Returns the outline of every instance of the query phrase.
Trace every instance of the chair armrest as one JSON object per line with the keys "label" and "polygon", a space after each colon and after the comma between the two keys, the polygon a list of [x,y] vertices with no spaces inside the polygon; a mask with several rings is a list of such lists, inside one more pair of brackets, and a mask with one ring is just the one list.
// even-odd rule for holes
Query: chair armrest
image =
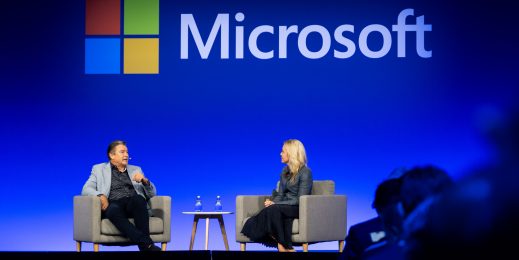
{"label": "chair armrest", "polygon": [[302,240],[309,242],[344,240],[346,235],[346,226],[347,222],[346,215],[347,197],[344,195],[304,195],[300,197],[299,218],[299,234]]}
{"label": "chair armrest", "polygon": [[152,216],[157,217],[163,219],[170,217],[171,209],[171,197],[169,196],[153,196],[149,201],[151,208],[152,212]]}
{"label": "chair armrest", "polygon": [[264,201],[271,196],[268,195],[240,195],[236,197],[236,211],[235,215],[236,219],[236,224],[235,229],[237,238],[242,236],[241,231],[244,223],[243,223],[245,219],[252,216],[257,213],[264,208]]}
{"label": "chair armrest", "polygon": [[171,196],[154,196],[149,201],[151,206],[152,216],[160,218],[163,220],[164,227],[164,231],[163,235],[169,242],[171,235]]}
{"label": "chair armrest", "polygon": [[74,196],[73,201],[74,233],[73,231],[74,240],[78,241],[97,242],[100,238],[101,230],[101,204],[100,199],[96,196]]}

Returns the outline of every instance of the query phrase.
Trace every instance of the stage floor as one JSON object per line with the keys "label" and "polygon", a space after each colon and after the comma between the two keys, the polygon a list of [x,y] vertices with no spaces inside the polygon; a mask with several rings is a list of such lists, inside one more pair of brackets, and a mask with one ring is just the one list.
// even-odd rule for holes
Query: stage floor
{"label": "stage floor", "polygon": [[18,260],[27,259],[50,259],[55,260],[59,259],[76,260],[82,259],[89,260],[104,259],[108,260],[123,259],[141,259],[145,260],[158,259],[169,259],[216,260],[240,259],[245,260],[257,259],[272,260],[302,260],[306,259],[329,260],[337,260],[340,255],[338,252],[305,252],[286,253],[259,251],[248,251],[244,252],[238,251],[176,251],[154,252],[139,252],[135,251],[129,252],[54,252],[0,252],[0,259],[14,259]]}

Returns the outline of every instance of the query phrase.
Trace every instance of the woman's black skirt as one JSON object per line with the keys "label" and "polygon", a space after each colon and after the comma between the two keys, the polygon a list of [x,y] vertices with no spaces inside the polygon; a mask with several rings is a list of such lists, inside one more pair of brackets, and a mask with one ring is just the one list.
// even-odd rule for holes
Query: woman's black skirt
{"label": "woman's black skirt", "polygon": [[277,243],[282,244],[287,249],[293,249],[291,240],[293,220],[299,217],[299,207],[296,205],[286,205],[274,204],[263,209],[254,216],[248,219],[244,225],[241,232],[250,239],[255,242],[261,243],[269,247],[277,247]]}

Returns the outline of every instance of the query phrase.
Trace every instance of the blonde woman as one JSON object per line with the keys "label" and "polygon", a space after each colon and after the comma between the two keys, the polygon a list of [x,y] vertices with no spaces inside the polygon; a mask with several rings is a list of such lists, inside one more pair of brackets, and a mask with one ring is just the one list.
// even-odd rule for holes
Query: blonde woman
{"label": "blonde woman", "polygon": [[245,224],[241,232],[255,242],[259,242],[271,247],[277,247],[278,251],[283,252],[295,252],[292,246],[291,236],[292,224],[294,219],[299,217],[299,197],[303,195],[309,195],[311,191],[313,180],[311,171],[307,165],[307,159],[305,149],[302,143],[299,140],[291,139],[284,142],[281,153],[281,162],[286,164],[287,166],[283,168],[280,178],[280,184],[277,191],[273,195],[272,199],[267,199],[264,203],[265,208],[249,219]]}

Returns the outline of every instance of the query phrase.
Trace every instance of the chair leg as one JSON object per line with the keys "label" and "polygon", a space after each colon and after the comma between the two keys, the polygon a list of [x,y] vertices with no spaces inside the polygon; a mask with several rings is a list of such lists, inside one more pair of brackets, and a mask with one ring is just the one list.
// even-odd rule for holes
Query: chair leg
{"label": "chair leg", "polygon": [[166,251],[167,243],[166,242],[162,242],[161,245],[161,249],[162,251]]}
{"label": "chair leg", "polygon": [[93,247],[94,251],[95,252],[99,252],[99,244],[98,243],[94,243]]}
{"label": "chair leg", "polygon": [[77,252],[81,252],[81,242],[80,241],[76,241],[76,250]]}
{"label": "chair leg", "polygon": [[342,254],[344,247],[344,240],[340,240],[338,241],[339,247],[339,252],[341,252]]}
{"label": "chair leg", "polygon": [[308,252],[308,243],[304,243],[302,244],[303,250],[303,252]]}
{"label": "chair leg", "polygon": [[246,243],[240,243],[240,251],[246,251]]}

